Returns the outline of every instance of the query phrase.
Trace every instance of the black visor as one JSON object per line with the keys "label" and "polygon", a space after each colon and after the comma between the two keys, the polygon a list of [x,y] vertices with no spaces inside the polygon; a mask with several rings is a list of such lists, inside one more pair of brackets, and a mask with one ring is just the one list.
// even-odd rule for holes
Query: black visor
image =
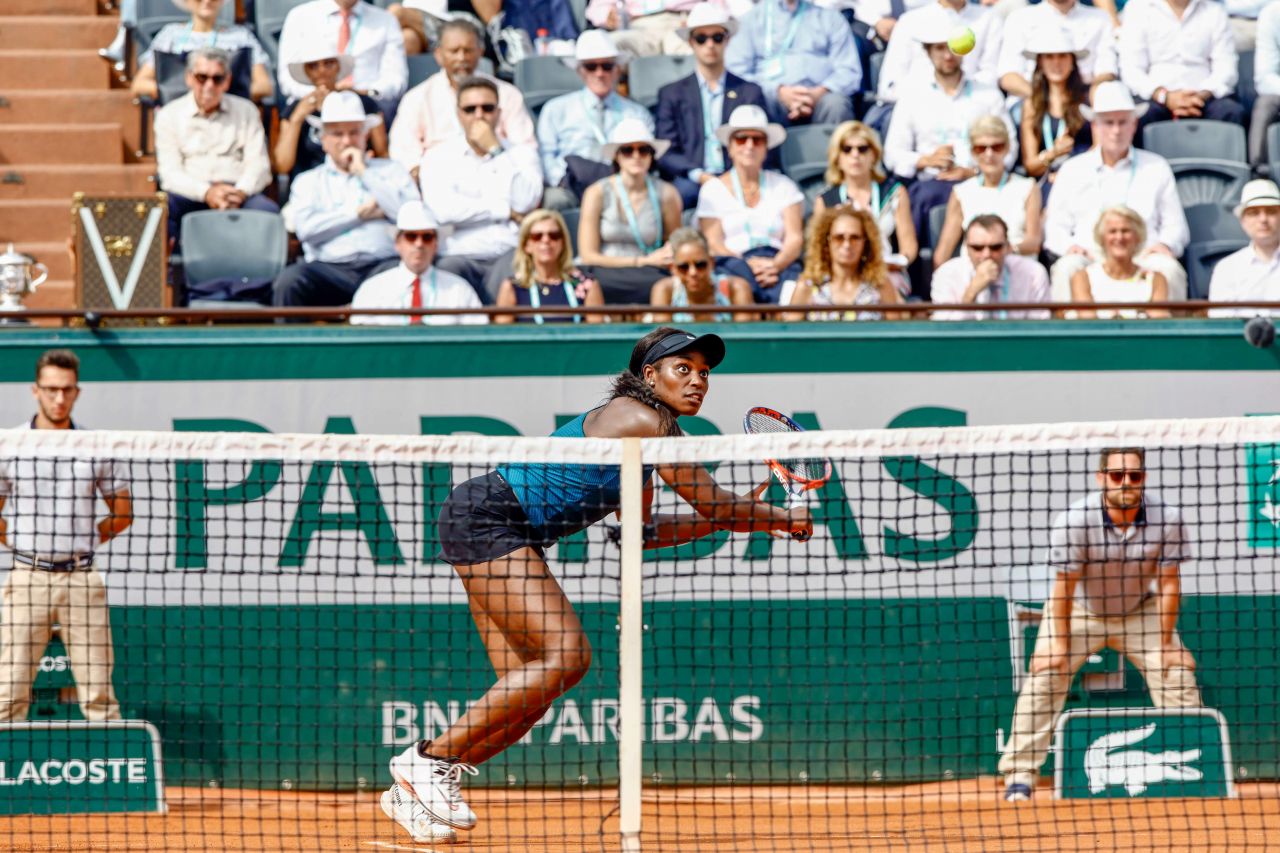
{"label": "black visor", "polygon": [[707,334],[696,336],[682,332],[677,332],[664,337],[649,348],[644,357],[640,367],[653,364],[663,358],[688,351],[699,351],[706,360],[709,368],[714,369],[722,362],[725,356],[725,344],[719,336],[714,334]]}

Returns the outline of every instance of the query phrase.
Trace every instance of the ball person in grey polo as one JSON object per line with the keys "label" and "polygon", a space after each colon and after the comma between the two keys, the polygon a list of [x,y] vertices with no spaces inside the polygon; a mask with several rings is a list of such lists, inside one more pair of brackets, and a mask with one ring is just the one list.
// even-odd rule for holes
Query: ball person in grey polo
{"label": "ball person in grey polo", "polygon": [[[0,723],[27,719],[33,680],[56,621],[68,653],[83,716],[91,721],[120,719],[120,711],[112,683],[113,647],[104,581],[94,565],[94,549],[124,531],[133,520],[129,487],[117,467],[107,460],[60,458],[6,458],[0,452],[0,541],[13,550],[13,565],[2,591],[0,621]],[[77,429],[71,414],[79,394],[79,359],[69,350],[49,350],[37,359],[34,391],[37,413],[19,429]]]}
{"label": "ball person in grey polo", "polygon": [[1108,645],[1124,655],[1142,672],[1155,707],[1199,707],[1202,701],[1194,676],[1195,661],[1175,630],[1180,606],[1179,565],[1190,558],[1188,536],[1179,510],[1146,489],[1145,451],[1140,448],[1111,448],[1101,451],[1096,479],[1098,491],[1076,502],[1053,522],[1048,559],[1055,576],[1027,674],[1016,704],[1010,732],[999,767],[1005,779],[1005,800],[1017,801],[1030,799],[1073,677],[1091,654]]}

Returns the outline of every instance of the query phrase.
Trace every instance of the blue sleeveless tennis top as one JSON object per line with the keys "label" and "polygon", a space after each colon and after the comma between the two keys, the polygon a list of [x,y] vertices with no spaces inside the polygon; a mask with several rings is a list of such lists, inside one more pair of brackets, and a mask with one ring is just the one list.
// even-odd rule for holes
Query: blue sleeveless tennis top
{"label": "blue sleeveless tennis top", "polygon": [[[497,467],[498,472],[508,483],[528,518],[532,532],[545,542],[549,543],[587,528],[620,508],[620,467],[615,465],[519,463]],[[551,437],[584,438],[584,422],[588,412],[565,424],[552,433]],[[642,476],[647,483],[653,470],[652,466],[645,466]]]}

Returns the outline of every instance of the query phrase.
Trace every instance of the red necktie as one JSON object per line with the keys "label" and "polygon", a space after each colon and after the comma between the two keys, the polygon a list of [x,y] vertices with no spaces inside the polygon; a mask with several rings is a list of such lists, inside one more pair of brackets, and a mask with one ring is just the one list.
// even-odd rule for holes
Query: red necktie
{"label": "red necktie", "polygon": [[340,12],[341,18],[337,45],[339,54],[345,54],[350,40],[351,30],[350,22],[351,14],[351,10],[344,10]]}
{"label": "red necktie", "polygon": [[[416,276],[412,280],[411,289],[411,297],[410,308],[423,308],[421,282],[420,277]],[[410,324],[421,324],[423,321],[423,315],[412,315],[410,318]]]}

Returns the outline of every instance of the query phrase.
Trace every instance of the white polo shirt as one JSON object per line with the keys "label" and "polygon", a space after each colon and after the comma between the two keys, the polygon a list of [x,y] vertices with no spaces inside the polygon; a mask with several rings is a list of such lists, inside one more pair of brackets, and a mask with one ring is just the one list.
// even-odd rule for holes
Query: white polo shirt
{"label": "white polo shirt", "polygon": [[[1251,244],[1219,261],[1214,270],[1209,289],[1209,301],[1231,302],[1236,301],[1280,301],[1280,249],[1269,259],[1263,259]],[[1257,308],[1215,308],[1208,311],[1211,317],[1250,317],[1258,315],[1276,313]]]}
{"label": "white polo shirt", "polygon": [[[98,543],[97,521],[107,513],[99,498],[128,492],[129,486],[122,469],[110,460],[51,458],[22,458],[0,455],[0,497],[6,498],[4,513],[9,519],[9,544],[20,554],[34,555],[43,560],[63,560],[92,553]],[[15,427],[19,429],[31,429],[33,424],[29,421]]]}

